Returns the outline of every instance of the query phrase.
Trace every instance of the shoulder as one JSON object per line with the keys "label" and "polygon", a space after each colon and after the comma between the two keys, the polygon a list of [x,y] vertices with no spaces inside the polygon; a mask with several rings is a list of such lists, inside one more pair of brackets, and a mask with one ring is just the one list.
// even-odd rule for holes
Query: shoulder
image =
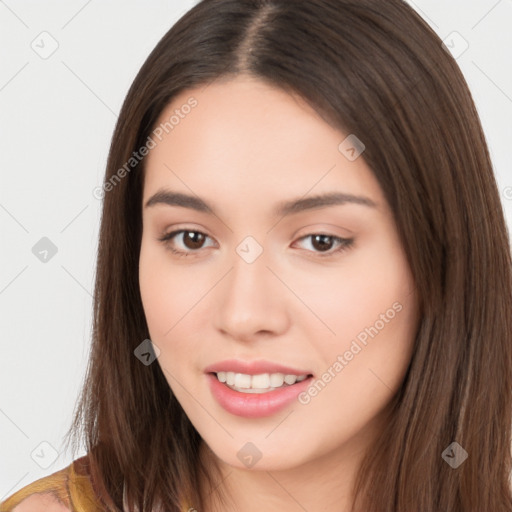
{"label": "shoulder", "polygon": [[93,488],[88,473],[83,469],[88,467],[88,457],[84,456],[74,461],[69,465],[62,469],[30,483],[10,496],[0,504],[0,512],[36,512],[40,511],[59,512],[75,512],[75,510],[85,510],[89,511],[102,510],[97,505]]}
{"label": "shoulder", "polygon": [[22,512],[32,510],[53,510],[57,511],[66,510],[70,510],[67,495],[67,483],[70,465],[60,470],[30,483],[13,494],[0,504],[0,512]]}
{"label": "shoulder", "polygon": [[32,494],[25,498],[17,505],[12,508],[12,512],[69,512],[72,510],[60,501],[57,496],[50,492],[43,493],[38,493]]}

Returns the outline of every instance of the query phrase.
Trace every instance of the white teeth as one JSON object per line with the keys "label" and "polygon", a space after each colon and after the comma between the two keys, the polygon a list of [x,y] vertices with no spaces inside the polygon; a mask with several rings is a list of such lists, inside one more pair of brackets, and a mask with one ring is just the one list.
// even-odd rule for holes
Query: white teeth
{"label": "white teeth", "polygon": [[270,374],[270,386],[273,387],[280,387],[283,385],[284,381],[284,375],[281,373]]}
{"label": "white teeth", "polygon": [[291,385],[295,383],[297,379],[297,376],[293,375],[285,375],[284,380],[284,382],[288,384],[289,385]]}
{"label": "white teeth", "polygon": [[246,374],[236,373],[235,378],[235,383],[234,385],[239,388],[242,388],[247,389],[251,388],[251,376]]}
{"label": "white teeth", "polygon": [[258,374],[260,375],[255,375],[252,377],[251,386],[253,388],[268,389],[270,386],[270,375],[268,374]]}
{"label": "white teeth", "polygon": [[232,372],[224,372],[220,371],[216,375],[220,383],[226,383],[230,387],[243,392],[253,393],[264,392],[268,390],[273,390],[284,385],[292,385],[307,378],[307,375],[296,375],[279,373],[251,375]]}

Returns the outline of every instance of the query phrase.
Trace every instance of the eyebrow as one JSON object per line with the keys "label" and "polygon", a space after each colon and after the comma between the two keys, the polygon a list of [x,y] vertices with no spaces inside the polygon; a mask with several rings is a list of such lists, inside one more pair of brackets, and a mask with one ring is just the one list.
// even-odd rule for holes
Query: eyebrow
{"label": "eyebrow", "polygon": [[[275,216],[285,216],[291,214],[295,214],[304,211],[335,205],[356,204],[372,208],[376,208],[377,204],[368,197],[339,192],[333,192],[312,196],[289,200],[278,203],[273,212]],[[214,208],[207,202],[197,196],[190,195],[165,189],[161,189],[148,199],[145,205],[145,209],[159,204],[189,208],[201,212],[209,212],[217,215]]]}

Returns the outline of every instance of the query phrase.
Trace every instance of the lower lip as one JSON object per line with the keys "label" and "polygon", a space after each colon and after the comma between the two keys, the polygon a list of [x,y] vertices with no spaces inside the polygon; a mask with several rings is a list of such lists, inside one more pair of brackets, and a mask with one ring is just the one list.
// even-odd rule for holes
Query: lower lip
{"label": "lower lip", "polygon": [[312,377],[309,377],[300,382],[271,391],[264,393],[245,393],[232,390],[223,383],[219,382],[215,374],[207,374],[208,379],[211,392],[220,405],[227,411],[235,415],[250,418],[256,418],[270,416],[283,409],[297,398],[297,396],[307,388],[311,382]]}

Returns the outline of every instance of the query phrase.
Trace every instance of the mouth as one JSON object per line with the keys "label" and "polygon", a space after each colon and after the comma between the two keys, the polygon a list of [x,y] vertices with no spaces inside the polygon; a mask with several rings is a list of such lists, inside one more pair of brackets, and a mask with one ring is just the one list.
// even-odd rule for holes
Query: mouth
{"label": "mouth", "polygon": [[313,377],[313,374],[303,374],[299,375],[291,374],[286,374],[278,372],[274,373],[263,373],[255,375],[226,371],[208,373],[231,390],[241,393],[254,394],[262,394],[276,391],[288,387],[292,387],[305,380]]}
{"label": "mouth", "polygon": [[292,405],[303,392],[309,387],[313,380],[313,375],[309,373],[297,375],[291,374],[258,374],[254,375],[220,371],[206,373],[207,379],[212,396],[224,410],[233,415],[250,419],[261,418],[271,416]]}

